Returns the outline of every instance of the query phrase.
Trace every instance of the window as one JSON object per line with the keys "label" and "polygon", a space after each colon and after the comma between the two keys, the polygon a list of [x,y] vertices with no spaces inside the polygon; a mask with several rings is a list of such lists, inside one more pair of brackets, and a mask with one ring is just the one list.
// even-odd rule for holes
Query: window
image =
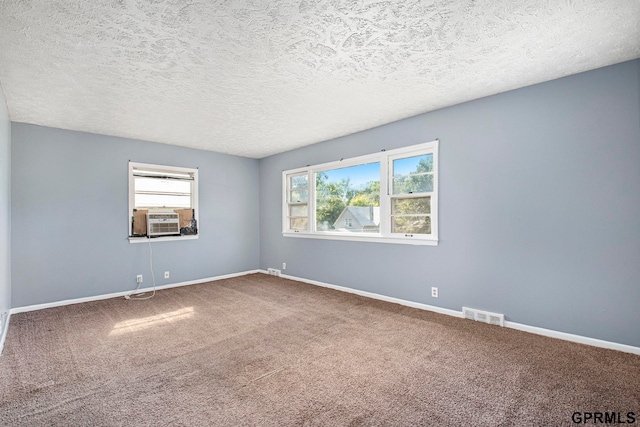
{"label": "window", "polygon": [[391,211],[391,233],[423,234],[427,235],[431,234],[431,199],[433,192],[434,175],[433,170],[433,153],[409,157],[400,156],[391,158]]}
{"label": "window", "polygon": [[129,238],[130,242],[147,241],[147,237],[153,237],[162,240],[197,238],[198,232],[198,169],[173,167],[130,162],[129,167]]}
{"label": "window", "polygon": [[366,232],[379,233],[379,215],[374,216],[374,212],[379,212],[380,172],[380,162],[371,162],[373,163],[361,164],[340,168],[319,170],[314,172],[315,192],[315,217],[316,231],[333,231],[337,233]]}
{"label": "window", "polygon": [[429,143],[318,165],[309,166],[283,172],[283,235],[287,237],[299,237],[433,245],[437,245],[437,170],[438,140]]}
{"label": "window", "polygon": [[304,174],[295,174],[288,177],[287,196],[288,212],[287,216],[288,220],[288,227],[290,230],[301,231],[308,230],[308,195],[309,191],[308,184],[308,175]]}

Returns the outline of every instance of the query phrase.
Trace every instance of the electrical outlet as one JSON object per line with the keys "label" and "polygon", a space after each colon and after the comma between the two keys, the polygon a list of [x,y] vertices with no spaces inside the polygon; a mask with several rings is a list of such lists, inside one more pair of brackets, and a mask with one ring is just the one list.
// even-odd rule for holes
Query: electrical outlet
{"label": "electrical outlet", "polygon": [[143,276],[140,274],[136,276],[136,283],[139,284],[143,282]]}
{"label": "electrical outlet", "polygon": [[165,271],[164,274],[164,278],[167,279],[170,277],[170,273],[169,271]]}
{"label": "electrical outlet", "polygon": [[438,298],[438,288],[436,287],[432,287],[431,290],[431,296],[435,298]]}
{"label": "electrical outlet", "polygon": [[282,270],[285,270],[286,268],[286,262],[283,262],[282,265]]}

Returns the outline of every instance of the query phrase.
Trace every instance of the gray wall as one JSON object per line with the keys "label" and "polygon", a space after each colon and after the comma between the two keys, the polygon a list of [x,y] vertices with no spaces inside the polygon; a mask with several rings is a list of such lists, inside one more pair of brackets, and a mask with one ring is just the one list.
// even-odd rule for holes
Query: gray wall
{"label": "gray wall", "polygon": [[11,289],[11,274],[10,265],[11,255],[10,224],[11,178],[11,127],[6,102],[0,85],[0,313],[5,313],[10,309]]}
{"label": "gray wall", "polygon": [[[462,305],[506,314],[506,320],[640,347],[640,60],[635,60],[436,111],[345,137],[262,159],[260,163],[261,268],[278,267],[287,262],[286,274],[456,310]],[[440,244],[436,247],[285,238],[281,234],[281,172],[285,170],[429,141],[440,137]],[[439,286],[439,299],[430,298],[430,286]]]}
{"label": "gray wall", "polygon": [[[135,289],[135,274],[144,274],[144,286],[151,286],[148,245],[128,243],[128,161],[199,168],[199,182],[200,236],[198,240],[158,242],[152,244],[154,271],[157,285],[194,280],[255,269],[259,267],[258,173],[259,165],[257,160],[155,143],[90,134],[17,123],[12,123],[12,307],[16,307],[98,295]],[[163,273],[170,270],[171,279],[163,279]]]}

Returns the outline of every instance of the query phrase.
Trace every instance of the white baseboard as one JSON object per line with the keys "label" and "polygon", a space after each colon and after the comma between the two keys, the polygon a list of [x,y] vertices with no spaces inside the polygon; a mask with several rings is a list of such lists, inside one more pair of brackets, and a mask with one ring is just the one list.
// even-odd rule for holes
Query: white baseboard
{"label": "white baseboard", "polygon": [[[558,339],[640,355],[640,347],[633,346],[542,328],[505,320],[505,327]],[[374,293],[326,283],[308,279],[282,274],[280,277],[322,287],[329,288],[366,297],[456,317],[462,318],[462,312],[454,310],[396,298]],[[1,313],[2,319],[2,329],[0,337],[0,354],[1,356],[9,324],[10,315],[25,312],[61,306],[99,300],[121,297],[132,294],[132,290],[113,293],[27,306],[13,308],[7,313]],[[267,271],[258,269],[201,279],[158,286],[154,289],[158,290],[182,286],[185,286],[226,279],[256,273],[268,274]],[[153,287],[139,289],[136,293],[151,292]]]}
{"label": "white baseboard", "polygon": [[4,312],[0,313],[0,326],[1,324],[0,331],[0,357],[2,354],[2,352],[4,348],[4,345],[8,331],[9,322],[10,318],[10,314],[9,310]]}
{"label": "white baseboard", "polygon": [[640,347],[607,341],[594,338],[547,329],[509,321],[505,321],[505,327],[558,339],[603,348],[615,350],[640,355]]}
{"label": "white baseboard", "polygon": [[415,302],[396,298],[374,293],[326,283],[282,274],[281,277],[314,285],[329,288],[370,298],[398,304],[411,307],[457,317],[462,317],[462,312],[435,306]]}
{"label": "white baseboard", "polygon": [[[12,308],[9,314],[13,314],[49,308],[100,300],[121,297],[134,293],[133,290],[128,290],[119,292],[88,297],[58,301],[54,302],[20,307]],[[203,283],[231,278],[261,272],[261,270],[251,270],[247,271],[195,280],[157,286],[154,289],[159,290]],[[153,286],[136,290],[134,294],[144,293],[153,291]]]}
{"label": "white baseboard", "polygon": [[[563,332],[532,326],[510,321],[505,321],[503,326],[522,331],[578,343],[640,355],[640,347],[632,346]],[[349,288],[283,274],[280,277],[301,282],[355,294],[371,298],[429,311],[461,318],[463,317],[462,311],[458,311],[396,298],[374,293]],[[267,271],[259,270],[260,273],[268,274]]]}

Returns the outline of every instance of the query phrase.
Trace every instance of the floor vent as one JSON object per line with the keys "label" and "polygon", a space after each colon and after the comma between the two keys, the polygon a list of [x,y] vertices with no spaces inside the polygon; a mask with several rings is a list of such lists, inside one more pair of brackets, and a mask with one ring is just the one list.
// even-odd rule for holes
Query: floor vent
{"label": "floor vent", "polygon": [[504,315],[502,314],[493,313],[465,307],[462,308],[464,318],[481,322],[500,326],[504,326]]}
{"label": "floor vent", "polygon": [[278,276],[282,275],[281,274],[281,270],[276,269],[272,268],[268,268],[267,272],[268,272],[269,275]]}

